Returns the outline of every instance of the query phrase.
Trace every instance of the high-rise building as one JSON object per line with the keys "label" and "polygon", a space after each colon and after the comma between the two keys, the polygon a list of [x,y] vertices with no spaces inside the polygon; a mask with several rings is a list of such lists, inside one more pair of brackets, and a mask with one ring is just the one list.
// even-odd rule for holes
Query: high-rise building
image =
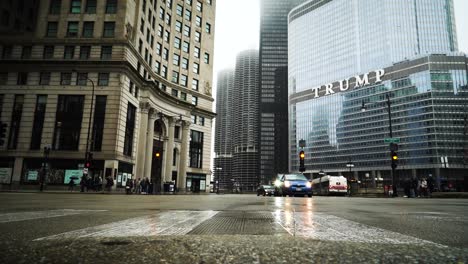
{"label": "high-rise building", "polygon": [[258,170],[258,139],[257,135],[258,131],[258,83],[259,79],[258,75],[259,71],[258,64],[258,50],[248,50],[240,53],[237,57],[235,69],[234,84],[234,90],[232,94],[232,115],[227,118],[232,118],[232,146],[233,150],[232,175],[235,186],[239,187],[243,190],[255,190],[259,183]]}
{"label": "high-rise building", "polygon": [[293,8],[306,0],[261,0],[260,46],[259,57],[260,76],[259,89],[259,132],[258,136],[259,148],[259,168],[260,182],[267,183],[275,179],[277,173],[283,173],[288,172],[288,115],[287,80],[288,52],[288,13]]}
{"label": "high-rise building", "polygon": [[[397,186],[410,177],[428,177],[432,175],[440,188],[462,188],[464,178],[463,150],[467,143],[463,136],[463,119],[468,111],[467,58],[457,51],[453,6],[452,0],[397,1],[345,0],[312,0],[293,9],[289,15],[289,88],[290,146],[289,157],[291,170],[299,171],[299,142],[305,139],[306,173],[318,176],[319,172],[352,176],[364,183],[368,180],[374,185],[380,183],[391,184],[391,163],[396,164]],[[391,162],[389,141],[397,144],[398,162]]]}
{"label": "high-rise building", "polygon": [[155,191],[160,191],[165,182],[174,181],[180,191],[205,191],[210,173],[212,112],[213,99],[211,93],[213,64],[215,13],[215,1],[195,0],[149,0],[133,1],[111,0],[43,0],[36,10],[38,19],[33,31],[33,36],[4,34],[0,35],[0,103],[1,121],[8,124],[6,144],[0,147],[0,174],[11,176],[1,179],[2,183],[21,184],[23,188],[32,187],[43,179],[49,185],[65,185],[74,176],[80,178],[83,174],[95,178],[113,177],[118,188],[123,187],[128,179],[147,178],[153,182]]}
{"label": "high-rise building", "polygon": [[232,183],[232,173],[233,143],[233,125],[234,107],[233,103],[234,83],[234,69],[227,69],[218,73],[216,104],[216,114],[217,112],[215,131],[215,141],[214,176],[215,176],[214,180],[219,182],[219,188],[225,190],[230,188]]}
{"label": "high-rise building", "polygon": [[39,0],[17,1],[9,0],[11,1],[0,1],[0,34],[19,34],[32,33],[35,27],[37,18],[37,11],[39,4]]}

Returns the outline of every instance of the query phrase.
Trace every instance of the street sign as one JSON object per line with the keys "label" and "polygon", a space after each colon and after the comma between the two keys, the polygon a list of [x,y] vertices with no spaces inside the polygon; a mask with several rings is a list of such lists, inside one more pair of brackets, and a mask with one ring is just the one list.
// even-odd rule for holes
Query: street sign
{"label": "street sign", "polygon": [[384,143],[400,143],[400,138],[385,138],[384,141]]}

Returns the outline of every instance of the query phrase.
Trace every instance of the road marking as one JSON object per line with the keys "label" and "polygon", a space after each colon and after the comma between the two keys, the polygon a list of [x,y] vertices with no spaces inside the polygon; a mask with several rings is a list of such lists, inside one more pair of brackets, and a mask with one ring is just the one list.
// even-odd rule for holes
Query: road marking
{"label": "road marking", "polygon": [[35,241],[54,239],[75,238],[79,238],[92,237],[96,238],[109,237],[153,236],[184,235],[188,233],[201,223],[211,218],[219,212],[213,211],[167,211],[152,215],[134,218],[88,228],[73,231],[36,239]]}
{"label": "road marking", "polygon": [[[336,241],[355,242],[379,244],[410,244],[425,245],[429,244],[442,247],[446,246],[429,241],[375,227],[370,226],[335,216],[322,213],[306,212],[295,212],[283,211],[279,211],[271,212],[278,223],[290,234],[296,234],[296,236],[328,241]],[[296,224],[296,230],[294,230],[294,220]]]}
{"label": "road marking", "polygon": [[27,212],[23,212],[9,213],[0,214],[0,223],[4,223],[21,221],[37,219],[50,218],[65,216],[81,214],[87,213],[102,212],[107,210],[85,210],[63,209],[58,210],[38,211]]}

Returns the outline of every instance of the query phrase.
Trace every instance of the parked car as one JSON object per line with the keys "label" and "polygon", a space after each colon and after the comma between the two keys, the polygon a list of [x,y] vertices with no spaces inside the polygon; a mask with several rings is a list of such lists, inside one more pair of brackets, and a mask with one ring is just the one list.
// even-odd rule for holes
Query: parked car
{"label": "parked car", "polygon": [[312,197],[312,185],[310,181],[302,174],[283,174],[275,183],[277,195],[287,196],[285,195],[293,196],[300,195],[302,196],[307,195],[308,197]]}
{"label": "parked car", "polygon": [[275,195],[275,187],[271,185],[260,185],[258,189],[257,190],[257,196],[263,195],[264,196],[271,196]]}

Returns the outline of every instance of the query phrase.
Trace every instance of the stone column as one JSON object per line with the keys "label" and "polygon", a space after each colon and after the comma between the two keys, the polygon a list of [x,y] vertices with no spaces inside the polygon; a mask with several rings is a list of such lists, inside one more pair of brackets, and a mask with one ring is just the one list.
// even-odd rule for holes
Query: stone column
{"label": "stone column", "polygon": [[180,156],[179,168],[178,183],[178,187],[180,191],[185,192],[186,190],[186,173],[188,165],[187,161],[188,159],[188,153],[189,135],[190,123],[186,121],[182,123],[182,138]]}
{"label": "stone column", "polygon": [[137,161],[136,178],[140,178],[144,177],[145,161],[146,161],[145,157],[146,151],[147,138],[148,118],[149,111],[150,107],[149,108],[149,103],[145,102],[141,102],[143,103],[140,103],[140,121],[138,141],[137,156]]}
{"label": "stone column", "polygon": [[168,138],[166,147],[165,158],[165,181],[168,182],[172,180],[172,170],[173,158],[174,140],[175,122],[173,118],[168,118]]}
{"label": "stone column", "polygon": [[152,160],[153,154],[154,132],[154,124],[156,120],[157,116],[153,109],[152,108],[149,114],[149,118],[147,132],[147,136],[145,161],[144,172],[144,177],[151,179]]}

